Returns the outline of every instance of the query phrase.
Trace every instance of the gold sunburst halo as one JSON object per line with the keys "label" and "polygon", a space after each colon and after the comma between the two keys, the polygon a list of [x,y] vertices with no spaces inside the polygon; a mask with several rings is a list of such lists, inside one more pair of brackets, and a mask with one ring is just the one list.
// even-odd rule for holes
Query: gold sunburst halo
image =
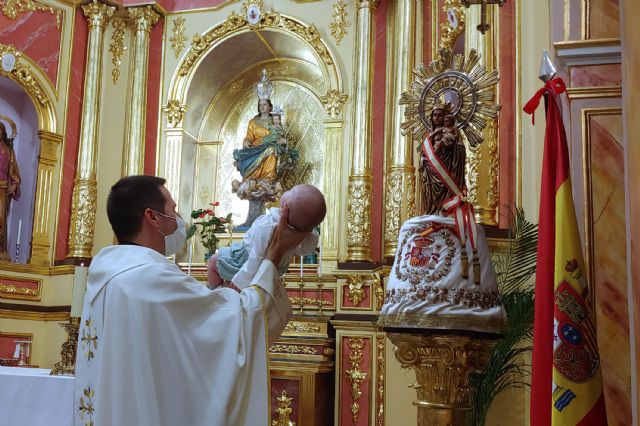
{"label": "gold sunburst halo", "polygon": [[480,62],[480,55],[473,48],[466,59],[460,54],[453,55],[450,49],[441,49],[439,58],[426,65],[420,65],[414,71],[415,78],[408,91],[402,94],[399,104],[405,106],[405,120],[400,127],[403,135],[411,133],[416,140],[421,140],[427,132],[431,132],[430,114],[435,104],[450,103],[452,113],[456,119],[456,126],[464,135],[471,147],[475,147],[483,141],[482,132],[488,121],[497,117],[501,106],[495,103],[495,87],[499,81],[498,70],[488,72]]}

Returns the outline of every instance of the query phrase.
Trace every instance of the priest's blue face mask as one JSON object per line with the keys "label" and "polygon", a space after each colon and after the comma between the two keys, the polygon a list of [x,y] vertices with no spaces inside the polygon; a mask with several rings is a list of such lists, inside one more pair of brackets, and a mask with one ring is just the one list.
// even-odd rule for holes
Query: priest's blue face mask
{"label": "priest's blue face mask", "polygon": [[186,225],[182,217],[178,213],[175,217],[153,210],[158,214],[164,217],[176,220],[177,229],[171,234],[165,234],[160,228],[156,228],[164,237],[165,241],[165,245],[164,256],[171,256],[178,252],[185,245],[186,241]]}

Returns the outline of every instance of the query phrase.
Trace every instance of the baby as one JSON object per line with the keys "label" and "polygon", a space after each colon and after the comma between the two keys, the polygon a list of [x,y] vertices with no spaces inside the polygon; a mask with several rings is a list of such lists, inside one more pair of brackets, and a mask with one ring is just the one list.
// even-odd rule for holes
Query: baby
{"label": "baby", "polygon": [[455,125],[455,118],[452,114],[448,114],[444,116],[444,128],[442,129],[442,133],[441,142],[448,146],[454,143],[458,140],[458,131]]}
{"label": "baby", "polygon": [[273,126],[269,126],[270,128],[271,134],[276,136],[276,140],[278,144],[282,145],[286,145],[287,141],[284,137],[284,130],[282,125],[281,116],[278,114],[273,114],[272,117]]}
{"label": "baby", "polygon": [[[208,278],[209,286],[213,289],[224,283],[229,283],[240,289],[250,286],[253,278],[266,254],[267,248],[273,231],[280,219],[280,208],[271,208],[267,213],[257,218],[246,233],[242,243],[235,243],[228,247],[221,248],[218,254],[211,257],[208,269]],[[282,276],[286,272],[293,255],[303,256],[314,252],[318,244],[319,234],[314,230],[323,220],[326,213],[326,206],[323,194],[315,186],[302,184],[294,187],[281,196],[281,205],[286,204],[289,208],[288,225],[297,230],[310,233],[303,240],[298,247],[283,256],[280,264],[276,266]]]}

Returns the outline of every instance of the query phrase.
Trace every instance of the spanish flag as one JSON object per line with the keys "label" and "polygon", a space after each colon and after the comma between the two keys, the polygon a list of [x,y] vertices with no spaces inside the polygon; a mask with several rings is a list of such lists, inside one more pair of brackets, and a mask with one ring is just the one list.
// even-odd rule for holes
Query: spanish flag
{"label": "spanish flag", "polygon": [[602,382],[600,361],[597,345],[593,296],[588,287],[572,195],[567,141],[559,105],[559,97],[566,89],[563,79],[555,78],[548,81],[524,107],[524,111],[530,114],[534,113],[542,97],[546,96],[547,103],[545,140],[542,173],[536,282],[531,398],[531,426],[564,425],[598,426],[607,424]]}

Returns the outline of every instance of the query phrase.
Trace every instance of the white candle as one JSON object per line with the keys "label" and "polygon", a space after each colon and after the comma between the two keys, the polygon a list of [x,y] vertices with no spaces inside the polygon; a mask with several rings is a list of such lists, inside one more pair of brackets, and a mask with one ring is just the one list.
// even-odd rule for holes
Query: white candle
{"label": "white candle", "polygon": [[192,246],[191,241],[188,246],[188,275],[191,275],[192,259]]}
{"label": "white candle", "polygon": [[83,305],[83,301],[86,289],[87,282],[88,268],[82,264],[78,267],[75,267],[73,289],[72,294],[71,317],[81,317]]}
{"label": "white candle", "polygon": [[16,343],[16,345],[13,357],[15,359],[19,358],[20,348],[20,344],[18,343]]}
{"label": "white candle", "polygon": [[303,274],[303,257],[301,254],[300,259],[300,277],[302,280]]}
{"label": "white candle", "polygon": [[22,223],[22,219],[20,219],[18,225],[17,239],[16,240],[17,244],[20,244],[21,235]]}
{"label": "white candle", "polygon": [[318,276],[321,277],[322,275],[322,247],[320,243],[319,247],[318,266]]}

